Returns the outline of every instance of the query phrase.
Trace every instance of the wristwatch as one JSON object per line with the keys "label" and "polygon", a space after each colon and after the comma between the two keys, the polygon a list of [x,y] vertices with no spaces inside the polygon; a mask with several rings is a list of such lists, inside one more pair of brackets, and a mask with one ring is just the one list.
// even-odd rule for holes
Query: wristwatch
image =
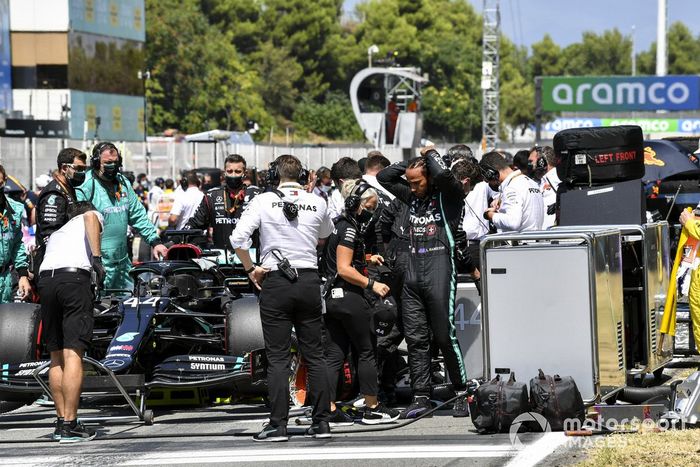
{"label": "wristwatch", "polygon": [[255,269],[257,267],[254,263],[249,269],[245,270],[245,273],[248,274],[252,273]]}

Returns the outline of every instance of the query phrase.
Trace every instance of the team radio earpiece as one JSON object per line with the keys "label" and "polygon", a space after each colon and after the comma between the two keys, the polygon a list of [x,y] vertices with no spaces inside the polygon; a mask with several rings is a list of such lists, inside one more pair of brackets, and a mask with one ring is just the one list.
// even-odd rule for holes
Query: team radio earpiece
{"label": "team radio earpiece", "polygon": [[95,145],[92,150],[90,161],[91,168],[92,168],[96,171],[100,169],[100,155],[104,150],[109,148],[113,149],[117,152],[118,158],[118,168],[122,168],[122,157],[120,152],[114,144],[110,142],[103,142]]}
{"label": "team radio earpiece", "polygon": [[357,184],[353,189],[350,195],[345,199],[344,206],[347,214],[354,214],[360,206],[362,194],[369,189],[373,187],[363,180],[360,180]]}

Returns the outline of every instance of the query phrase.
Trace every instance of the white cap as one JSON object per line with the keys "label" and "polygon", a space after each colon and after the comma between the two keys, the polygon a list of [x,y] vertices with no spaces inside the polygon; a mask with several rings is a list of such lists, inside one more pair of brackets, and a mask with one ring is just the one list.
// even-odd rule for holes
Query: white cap
{"label": "white cap", "polygon": [[35,186],[40,189],[42,189],[51,182],[52,178],[48,175],[46,174],[42,174],[35,179]]}

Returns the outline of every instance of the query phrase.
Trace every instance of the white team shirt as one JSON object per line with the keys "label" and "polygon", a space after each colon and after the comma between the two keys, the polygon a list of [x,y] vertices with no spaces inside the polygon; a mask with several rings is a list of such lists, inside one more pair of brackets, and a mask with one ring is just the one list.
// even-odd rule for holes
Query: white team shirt
{"label": "white team shirt", "polygon": [[335,219],[341,215],[344,209],[344,199],[342,196],[339,188],[335,187],[331,192],[328,201],[328,207],[329,215],[331,219]]}
{"label": "white team shirt", "polygon": [[544,212],[541,193],[537,183],[528,177],[522,174],[520,170],[515,170],[503,182],[500,187],[501,197],[501,203],[498,212],[493,215],[492,222],[500,232],[517,232],[533,230],[541,230],[543,222]]}
{"label": "white team shirt", "polygon": [[384,194],[391,200],[392,200],[396,197],[383,187],[381,185],[377,180],[376,176],[372,175],[364,175],[362,178],[371,186],[376,190]]}
{"label": "white team shirt", "polygon": [[[69,221],[58,230],[51,234],[48,240],[44,257],[40,267],[40,272],[63,268],[78,268],[90,271],[92,262],[92,254],[88,239],[86,232],[84,219],[85,213],[75,217]],[[91,211],[96,214],[101,225],[103,225],[103,217],[98,211]]]}
{"label": "white team shirt", "polygon": [[[279,249],[279,255],[288,259],[292,268],[317,269],[317,248],[318,240],[330,236],[334,227],[325,202],[323,199],[311,193],[306,192],[304,188],[295,183],[282,183],[277,189],[285,195],[282,199],[274,192],[268,192],[257,195],[242,214],[230,238],[232,248],[248,248],[253,231],[259,229],[260,236],[260,252],[263,267],[272,270],[277,270],[278,260],[270,251]],[[291,222],[285,217],[282,209],[284,201],[295,203],[298,208],[298,218]]]}
{"label": "white team shirt", "polygon": [[176,230],[182,230],[188,221],[194,214],[201,203],[204,195],[197,187],[188,187],[188,189],[183,193],[176,197],[169,214],[178,216]]}
{"label": "white team shirt", "polygon": [[463,231],[465,232],[467,240],[479,240],[487,234],[489,230],[488,221],[483,218],[483,214],[489,207],[489,198],[493,198],[498,194],[490,188],[487,182],[483,181],[476,184],[472,190],[467,195],[465,201],[465,213],[462,225]]}
{"label": "white team shirt", "polygon": [[545,229],[554,226],[556,218],[556,213],[551,214],[547,214],[549,206],[556,204],[557,192],[559,185],[561,182],[557,174],[556,168],[551,168],[542,179],[540,184],[540,188],[542,195],[544,210],[544,219],[542,228]]}

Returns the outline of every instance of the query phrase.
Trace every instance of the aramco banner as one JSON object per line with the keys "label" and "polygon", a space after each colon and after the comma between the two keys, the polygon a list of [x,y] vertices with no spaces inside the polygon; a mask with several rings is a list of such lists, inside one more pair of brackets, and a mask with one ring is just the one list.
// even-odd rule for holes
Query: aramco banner
{"label": "aramco banner", "polygon": [[542,107],[544,111],[604,111],[661,110],[700,110],[700,76],[692,75],[668,76],[626,77],[622,76],[608,77],[542,77]]}

